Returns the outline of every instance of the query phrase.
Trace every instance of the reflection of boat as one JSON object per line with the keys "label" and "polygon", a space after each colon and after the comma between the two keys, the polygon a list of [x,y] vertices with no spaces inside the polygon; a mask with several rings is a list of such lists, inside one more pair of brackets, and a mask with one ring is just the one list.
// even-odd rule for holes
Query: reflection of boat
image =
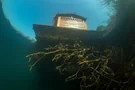
{"label": "reflection of boat", "polygon": [[91,42],[91,44],[95,42],[92,42],[96,40],[96,43],[102,39],[103,35],[104,32],[101,31],[87,30],[86,18],[80,16],[75,14],[56,14],[56,16],[54,18],[54,24],[53,26],[45,25],[34,24],[33,27],[34,30],[36,35],[37,42],[39,42],[43,44],[42,42],[46,42],[46,44],[53,41],[54,43],[54,41],[61,42],[66,41],[66,43],[68,42],[81,40],[82,41]]}

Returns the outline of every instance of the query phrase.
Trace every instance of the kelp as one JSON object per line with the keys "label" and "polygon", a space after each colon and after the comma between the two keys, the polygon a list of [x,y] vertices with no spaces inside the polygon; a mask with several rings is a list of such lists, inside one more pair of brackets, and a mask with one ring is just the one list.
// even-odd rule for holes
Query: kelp
{"label": "kelp", "polygon": [[[56,68],[60,73],[61,75],[66,74],[67,78],[65,78],[65,80],[66,82],[74,80],[80,80],[80,89],[83,90],[88,88],[92,88],[94,85],[97,90],[98,90],[98,87],[101,88],[108,90],[108,89],[113,88],[111,89],[119,88],[119,90],[123,90],[123,89],[129,82],[130,84],[133,79],[135,74],[134,67],[130,68],[130,72],[131,71],[133,72],[128,73],[129,66],[131,66],[132,65],[127,65],[127,69],[123,72],[120,71],[124,69],[122,68],[118,68],[120,69],[116,71],[118,72],[114,72],[113,67],[112,68],[109,64],[113,63],[118,61],[118,59],[123,59],[117,57],[123,57],[123,49],[118,47],[111,46],[106,48],[101,48],[93,46],[87,47],[80,41],[81,42],[76,42],[72,45],[67,44],[65,45],[61,43],[53,47],[52,46],[48,46],[48,48],[44,48],[45,51],[43,52],[39,52],[27,55],[26,57],[29,58],[29,62],[31,62],[32,57],[39,55],[42,56],[31,65],[30,66],[30,72],[34,66],[41,60],[44,60],[43,57],[49,57],[49,55],[53,55],[52,62],[58,62],[58,64],[56,67]],[[132,61],[131,59],[131,64],[133,62],[135,58],[134,57]],[[121,80],[124,78],[125,81]],[[118,84],[115,86],[113,85]]]}

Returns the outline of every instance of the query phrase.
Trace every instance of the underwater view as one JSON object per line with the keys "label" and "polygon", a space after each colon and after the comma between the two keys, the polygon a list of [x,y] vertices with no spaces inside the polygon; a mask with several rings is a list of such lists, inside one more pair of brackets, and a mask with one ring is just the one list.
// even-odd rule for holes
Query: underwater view
{"label": "underwater view", "polygon": [[135,90],[135,0],[0,0],[0,61],[0,90]]}

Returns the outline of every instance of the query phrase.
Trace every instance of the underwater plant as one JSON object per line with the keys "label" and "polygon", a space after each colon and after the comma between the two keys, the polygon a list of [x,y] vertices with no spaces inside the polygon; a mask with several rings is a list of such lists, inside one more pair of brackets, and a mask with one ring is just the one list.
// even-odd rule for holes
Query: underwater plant
{"label": "underwater plant", "polygon": [[[80,40],[79,44],[78,42],[76,42],[72,45],[67,44],[65,45],[61,43],[53,47],[51,46],[47,47],[49,48],[44,48],[45,52],[39,52],[27,55],[26,57],[29,58],[29,62],[31,62],[32,57],[39,55],[41,56],[40,58],[31,65],[30,66],[30,72],[34,66],[41,60],[45,57],[50,56],[48,55],[53,55],[52,62],[58,63],[58,66],[57,64],[56,69],[61,73],[59,74],[65,75],[66,73],[67,78],[65,78],[65,80],[66,82],[74,80],[80,80],[80,89],[83,90],[86,88],[92,88],[94,85],[97,89],[95,90],[100,90],[98,89],[102,87],[102,88],[107,90],[111,88],[115,89],[119,88],[120,90],[124,90],[122,89],[126,87],[124,86],[132,80],[135,73],[135,72],[131,73],[128,75],[127,76],[126,69],[124,72],[120,72],[120,70],[116,72],[109,66],[109,63],[112,63],[113,59],[115,59],[117,60],[119,56],[122,57],[123,50],[120,48],[114,47],[112,46],[108,48],[103,49],[96,47],[92,46],[90,47],[86,47]],[[129,78],[124,81],[120,78],[121,76],[125,78]],[[117,87],[113,85],[117,84]],[[120,68],[121,70],[124,68]]]}

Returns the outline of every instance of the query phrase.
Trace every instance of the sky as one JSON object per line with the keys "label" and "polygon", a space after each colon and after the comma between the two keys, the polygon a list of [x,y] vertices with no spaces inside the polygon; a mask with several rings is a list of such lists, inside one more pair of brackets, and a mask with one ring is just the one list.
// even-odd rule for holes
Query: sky
{"label": "sky", "polygon": [[108,10],[107,8],[102,6],[100,0],[4,0],[2,1],[3,5],[3,9],[6,16],[14,27],[25,35],[30,37],[34,39],[35,38],[35,34],[33,28],[33,24],[41,24],[52,25],[53,23],[53,17],[58,13],[75,13],[82,16],[87,18],[87,23],[89,30],[96,30],[97,26],[102,25],[106,24],[105,23],[109,18],[108,14]]}

